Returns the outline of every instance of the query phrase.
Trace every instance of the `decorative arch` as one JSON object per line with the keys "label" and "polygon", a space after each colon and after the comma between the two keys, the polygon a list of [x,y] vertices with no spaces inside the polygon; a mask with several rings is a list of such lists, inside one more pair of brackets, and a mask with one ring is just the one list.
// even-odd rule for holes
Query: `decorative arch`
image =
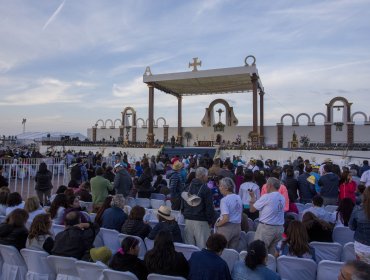
{"label": "decorative arch", "polygon": [[315,123],[315,119],[317,116],[321,116],[324,117],[324,122],[328,121],[327,120],[327,116],[325,114],[318,112],[320,113],[315,113],[312,117],[312,122]]}
{"label": "decorative arch", "polygon": [[141,122],[141,126],[144,127],[146,123],[145,122],[143,118],[138,118],[137,121],[137,125],[139,125],[139,120]]}
{"label": "decorative arch", "polygon": [[125,127],[126,125],[127,127],[126,120],[126,116],[129,111],[131,112],[132,116],[132,126],[137,126],[136,111],[133,107],[126,107],[123,111],[122,113],[121,111],[122,117],[121,125]]}
{"label": "decorative arch", "polygon": [[122,123],[121,119],[115,119],[114,124],[112,125],[116,126],[116,122],[119,122],[119,125],[122,125]]}
{"label": "decorative arch", "polygon": [[215,105],[220,104],[224,105],[226,109],[226,126],[237,126],[238,122],[238,120],[235,116],[233,109],[226,100],[222,99],[216,99],[210,103],[209,107],[205,109],[205,114],[200,124],[204,127],[210,127],[214,125],[215,124],[214,119],[213,113],[214,107]]}
{"label": "decorative arch", "polygon": [[107,124],[109,121],[112,127],[113,125],[113,121],[111,119],[107,119],[105,122],[104,126],[108,127]]}
{"label": "decorative arch", "polygon": [[299,123],[299,118],[302,116],[306,116],[308,120],[308,124],[311,123],[311,117],[306,113],[299,113],[301,114],[297,115],[296,119],[296,123],[300,124]]}
{"label": "decorative arch", "polygon": [[364,123],[368,121],[367,116],[364,112],[360,111],[358,111],[354,113],[351,115],[351,122],[354,122],[354,117],[357,115],[362,115],[364,118]]}
{"label": "decorative arch", "polygon": [[163,120],[165,126],[166,124],[167,126],[166,119],[164,117],[160,117],[156,120],[156,124],[158,127],[159,121],[159,120]]}
{"label": "decorative arch", "polygon": [[343,103],[343,122],[351,122],[351,107],[352,103],[349,102],[346,98],[338,96],[338,97],[333,98],[327,105],[326,103],[327,109],[327,122],[333,122],[333,115],[334,103],[338,102],[339,101]]}
{"label": "decorative arch", "polygon": [[104,121],[102,119],[98,119],[96,122],[95,126],[98,126],[99,124],[99,122],[101,122],[101,126],[103,126],[104,128],[105,124]]}
{"label": "decorative arch", "polygon": [[281,118],[280,123],[284,124],[283,123],[283,121],[285,117],[291,117],[292,121],[292,125],[295,124],[295,119],[293,115],[288,113],[286,114],[284,114]]}

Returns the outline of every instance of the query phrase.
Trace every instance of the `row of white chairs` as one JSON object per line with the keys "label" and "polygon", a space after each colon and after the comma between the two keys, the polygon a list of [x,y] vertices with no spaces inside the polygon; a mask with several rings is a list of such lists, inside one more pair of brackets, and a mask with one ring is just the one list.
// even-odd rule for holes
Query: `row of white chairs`
{"label": "row of white chairs", "polygon": [[[298,209],[299,213],[300,213],[307,209],[314,206],[313,205],[312,203],[301,204],[303,203],[297,203],[297,202],[295,203]],[[327,205],[323,208],[328,212],[333,213],[337,210],[338,206],[336,205]]]}
{"label": "row of white chairs", "polygon": [[[112,270],[102,263],[92,263],[78,260],[71,257],[65,257],[50,255],[43,251],[38,251],[26,249],[22,249],[20,253],[15,247],[11,246],[0,245],[0,264],[1,280],[87,280],[95,279],[102,280],[139,280],[132,272],[123,272]],[[184,280],[184,278],[155,274],[150,274],[147,279],[152,280],[166,279],[169,280]]]}
{"label": "row of white chairs", "polygon": [[136,206],[140,206],[144,208],[146,208],[159,209],[161,205],[166,206],[167,206],[171,208],[171,202],[168,200],[163,199],[159,199],[151,198],[152,199],[144,198],[135,198],[129,197],[127,198],[126,199],[126,204],[132,207]]}

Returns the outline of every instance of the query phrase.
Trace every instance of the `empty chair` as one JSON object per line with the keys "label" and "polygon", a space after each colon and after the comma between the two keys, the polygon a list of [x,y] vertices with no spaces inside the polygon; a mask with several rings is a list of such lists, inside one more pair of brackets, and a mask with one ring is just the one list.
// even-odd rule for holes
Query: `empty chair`
{"label": "empty chair", "polygon": [[39,251],[26,249],[22,249],[21,254],[27,266],[28,270],[27,274],[26,275],[26,279],[54,280],[56,276],[56,274],[54,270],[47,260],[47,258],[49,254],[43,251]]}
{"label": "empty chair", "polygon": [[338,275],[340,274],[340,270],[341,268],[344,264],[344,262],[337,262],[333,261],[323,260],[318,264],[317,271],[317,280],[326,280],[337,279]]}
{"label": "empty chair", "polygon": [[138,280],[138,279],[134,273],[128,272],[117,271],[109,269],[105,269],[103,272],[104,280]]}
{"label": "empty chair", "polygon": [[118,239],[118,237],[119,233],[115,230],[105,229],[106,228],[101,228],[100,230],[104,245],[104,246],[108,247],[111,250],[113,254],[117,252],[117,251],[120,247],[120,243]]}
{"label": "empty chair", "polygon": [[108,268],[107,266],[101,263],[97,264],[98,263],[94,263],[82,261],[76,261],[75,266],[76,264],[76,268],[81,280],[89,280],[93,279],[102,280],[104,279],[103,274],[103,270]]}
{"label": "empty chair", "polygon": [[346,262],[348,261],[355,260],[356,258],[354,247],[354,242],[350,242],[346,244],[343,247],[341,259],[342,262]]}
{"label": "empty chair", "polygon": [[136,206],[136,202],[135,198],[131,197],[127,197],[126,200],[126,204],[132,208],[132,207]]}
{"label": "empty chair", "polygon": [[236,250],[232,249],[224,249],[222,253],[221,258],[226,262],[228,266],[230,271],[232,271],[233,268],[236,261],[238,261],[240,256],[239,255],[239,254]]}
{"label": "empty chair", "polygon": [[338,243],[318,242],[311,242],[310,244],[315,250],[316,262],[318,263],[322,260],[340,261],[341,257],[342,249],[342,245]]}
{"label": "empty chair", "polygon": [[273,255],[269,254],[268,255],[268,259],[266,265],[269,269],[275,272],[276,272],[276,259]]}
{"label": "empty chair", "polygon": [[66,257],[50,255],[46,258],[55,271],[57,276],[56,280],[80,280],[79,275],[76,268],[75,263],[77,259],[70,257]]}
{"label": "empty chair", "polygon": [[154,240],[148,239],[150,238],[145,238],[144,242],[146,247],[147,251],[151,250],[154,246]]}
{"label": "empty chair", "polygon": [[200,251],[200,250],[197,246],[180,243],[176,243],[176,242],[174,243],[175,249],[178,252],[184,253],[183,254],[187,260],[189,260],[191,256],[192,253],[195,252]]}
{"label": "empty chair", "polygon": [[146,198],[136,198],[136,205],[139,206],[146,208],[150,208],[151,206],[151,204],[150,199]]}
{"label": "empty chair", "polygon": [[138,240],[139,242],[139,247],[140,249],[138,257],[142,259],[143,259],[147,251],[147,250],[146,246],[144,242],[140,237],[131,235],[123,234],[122,233],[118,235],[119,244],[121,244],[123,240],[127,237],[132,237]]}
{"label": "empty chair", "polygon": [[163,205],[163,206],[165,205],[165,201],[164,200],[152,199],[150,200],[151,206],[154,209],[159,209],[159,207]]}
{"label": "empty chair", "polygon": [[353,231],[347,227],[335,227],[333,231],[333,241],[338,243],[342,245],[344,245],[349,242],[354,242],[354,231]]}
{"label": "empty chair", "polygon": [[52,232],[54,233],[54,237],[55,236],[59,233],[63,231],[64,231],[65,227],[66,226],[62,225],[53,224],[52,227]]}
{"label": "empty chair", "polygon": [[248,245],[252,242],[254,241],[255,231],[250,231],[248,232],[247,233],[247,245]]}
{"label": "empty chair", "polygon": [[26,279],[27,267],[27,266],[24,260],[16,248],[12,246],[0,245],[0,253],[2,257],[3,261],[2,271],[1,278],[3,280],[22,280]]}
{"label": "empty chair", "polygon": [[167,208],[168,206],[171,210],[172,207],[172,204],[170,200],[166,200],[166,203],[165,201]]}
{"label": "empty chair", "polygon": [[152,273],[153,274],[149,274],[147,279],[150,280],[161,280],[165,279],[170,280],[185,280],[185,278],[181,277],[171,276],[158,274]]}
{"label": "empty chair", "polygon": [[338,206],[334,205],[327,205],[323,208],[328,212],[333,213],[337,210]]}
{"label": "empty chair", "polygon": [[150,199],[162,200],[165,201],[166,197],[164,194],[156,193],[152,193]]}
{"label": "empty chair", "polygon": [[317,264],[313,260],[309,259],[300,258],[284,256],[277,257],[277,271],[283,280],[289,280],[315,280],[316,276]]}

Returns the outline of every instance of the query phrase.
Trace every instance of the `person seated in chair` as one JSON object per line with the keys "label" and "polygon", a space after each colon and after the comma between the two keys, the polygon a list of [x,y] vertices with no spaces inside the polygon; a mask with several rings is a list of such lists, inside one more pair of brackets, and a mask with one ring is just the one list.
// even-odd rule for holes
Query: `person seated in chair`
{"label": "person seated in chair", "polygon": [[61,232],[56,235],[55,240],[54,246],[51,252],[54,255],[62,256],[67,257],[73,257],[80,260],[90,260],[89,252],[93,245],[95,238],[99,231],[99,227],[97,224],[87,223],[81,223],[81,219],[78,211],[74,211],[67,214],[65,220],[65,230]]}

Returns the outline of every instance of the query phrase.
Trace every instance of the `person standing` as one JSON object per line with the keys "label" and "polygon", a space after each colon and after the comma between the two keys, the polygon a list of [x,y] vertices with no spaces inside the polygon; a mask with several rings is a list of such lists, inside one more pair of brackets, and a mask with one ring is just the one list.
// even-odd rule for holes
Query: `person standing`
{"label": "person standing", "polygon": [[182,163],[179,161],[175,161],[172,165],[172,169],[173,171],[168,173],[166,176],[167,179],[169,179],[169,186],[171,199],[172,207],[171,205],[172,210],[180,210],[181,206],[181,193],[185,185],[181,175]]}
{"label": "person standing", "polygon": [[246,170],[245,173],[244,178],[244,182],[240,187],[239,194],[241,198],[243,205],[244,213],[248,215],[247,216],[253,220],[254,220],[259,217],[258,216],[258,212],[251,213],[249,210],[250,206],[249,204],[250,202],[251,196],[250,198],[249,191],[251,190],[255,193],[255,197],[257,201],[260,197],[260,190],[259,186],[255,183],[253,182],[254,176],[253,172],[250,170]]}
{"label": "person standing", "polygon": [[210,228],[214,221],[214,211],[211,190],[207,187],[208,171],[203,167],[198,167],[196,170],[196,176],[189,185],[186,192],[183,192],[181,196],[184,199],[182,212],[185,219],[185,231],[184,235],[185,239],[185,243],[195,245],[201,248],[205,248],[207,240],[210,234],[211,230]]}
{"label": "person standing", "polygon": [[232,179],[227,177],[220,180],[220,190],[223,196],[224,196],[221,200],[220,207],[221,213],[220,218],[215,225],[215,230],[220,234],[224,235],[227,240],[227,248],[237,249],[239,242],[241,230],[241,224],[243,205],[240,196],[234,193],[235,185]]}
{"label": "person standing", "polygon": [[324,201],[324,205],[336,205],[338,200],[339,184],[339,177],[335,174],[332,171],[332,166],[333,165],[328,163],[324,165],[323,170],[323,176],[321,176],[318,183],[321,188],[320,191],[320,195],[323,197]]}
{"label": "person standing", "polygon": [[95,174],[97,175],[90,180],[92,199],[95,211],[102,205],[105,199],[109,194],[108,192],[112,190],[113,190],[113,186],[111,182],[103,177],[104,173],[103,169],[102,167],[97,167]]}
{"label": "person standing", "polygon": [[35,178],[36,184],[35,189],[40,202],[42,205],[46,205],[50,201],[51,191],[53,187],[52,182],[52,173],[47,168],[47,166],[45,162],[41,162],[43,163],[40,163],[38,172],[36,174]]}
{"label": "person standing", "polygon": [[255,195],[253,191],[250,192],[251,199],[250,202],[250,212],[260,211],[259,223],[256,231],[254,240],[260,240],[264,241],[269,253],[275,254],[275,248],[277,243],[282,239],[282,235],[284,231],[284,210],[285,200],[284,196],[279,193],[280,184],[280,180],[270,177],[267,181],[266,186],[267,194],[263,195],[260,199],[256,201]]}
{"label": "person standing", "polygon": [[130,175],[127,171],[122,163],[118,163],[114,166],[116,174],[114,180],[114,188],[116,192],[116,194],[122,194],[125,198],[129,195],[133,185],[132,179]]}

